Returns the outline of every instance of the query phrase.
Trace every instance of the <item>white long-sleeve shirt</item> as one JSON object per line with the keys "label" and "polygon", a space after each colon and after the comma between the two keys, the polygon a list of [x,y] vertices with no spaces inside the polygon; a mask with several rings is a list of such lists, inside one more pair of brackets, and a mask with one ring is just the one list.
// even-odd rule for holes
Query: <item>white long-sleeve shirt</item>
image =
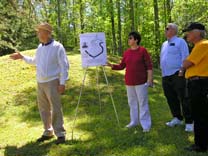
{"label": "white long-sleeve shirt", "polygon": [[36,75],[38,83],[42,83],[51,81],[57,79],[59,79],[60,83],[60,85],[64,85],[66,80],[68,79],[69,62],[67,58],[65,50],[62,44],[56,41],[52,41],[51,43],[46,45],[40,44],[37,49],[34,57],[24,56],[23,55],[23,60],[27,63],[29,64],[36,65],[36,71],[37,71]]}

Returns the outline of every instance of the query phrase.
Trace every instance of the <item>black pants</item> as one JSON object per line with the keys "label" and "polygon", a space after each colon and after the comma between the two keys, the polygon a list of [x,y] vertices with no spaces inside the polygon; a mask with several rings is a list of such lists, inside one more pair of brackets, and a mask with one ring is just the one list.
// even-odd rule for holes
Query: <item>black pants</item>
{"label": "black pants", "polygon": [[194,136],[195,144],[203,149],[205,149],[206,150],[208,146],[208,79],[199,79],[201,80],[197,80],[189,81],[188,86],[189,93],[190,97],[190,101],[192,109],[192,111],[194,122]]}
{"label": "black pants", "polygon": [[[189,99],[185,96],[186,85],[186,81],[184,77],[180,77],[178,76],[178,72],[174,73],[176,74],[170,76],[166,76],[162,78],[162,84],[164,92],[166,98],[170,109],[173,117],[177,117],[179,120],[183,120],[183,116],[185,119],[185,123],[192,123],[193,121],[191,113],[191,108],[189,103]],[[182,111],[181,109],[182,107]]]}

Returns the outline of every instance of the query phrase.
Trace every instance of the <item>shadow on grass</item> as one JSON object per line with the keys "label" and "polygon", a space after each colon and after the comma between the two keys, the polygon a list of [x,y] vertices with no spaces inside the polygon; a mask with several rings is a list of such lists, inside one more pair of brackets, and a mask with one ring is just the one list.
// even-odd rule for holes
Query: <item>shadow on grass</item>
{"label": "shadow on grass", "polygon": [[[125,101],[125,104],[127,104],[126,96],[125,87],[122,83],[123,79],[123,75],[122,75],[118,73],[107,73],[108,80],[110,81],[110,85],[109,89],[106,85],[104,77],[102,71],[99,70],[99,75],[100,80],[99,84],[101,99],[102,109],[106,109],[103,107],[110,104],[111,106],[109,107],[113,108],[110,99],[109,92],[112,92],[116,104],[120,105],[119,101]],[[15,104],[13,104],[17,107],[22,107],[24,108],[19,111],[21,111],[20,116],[18,113],[18,117],[23,121],[27,123],[33,125],[35,121],[36,122],[40,122],[40,117],[37,104],[37,94],[36,87],[30,87],[18,93],[14,98]],[[92,112],[93,113],[95,112],[100,113],[99,110],[100,109],[98,92],[97,87],[96,81],[95,70],[89,69],[88,74],[90,78],[89,83],[84,86],[80,103],[80,110],[82,110],[88,113]],[[81,85],[77,84],[73,84],[75,83],[71,80],[67,82],[67,87],[65,92],[62,96],[62,103],[64,115],[65,117],[70,119],[74,117],[75,109],[77,105],[79,95],[80,91]],[[123,92],[122,93],[122,95],[118,94],[117,95],[115,90],[119,87],[119,93]],[[91,105],[92,106],[98,106],[95,108],[91,108],[94,110],[90,110]]]}
{"label": "shadow on grass", "polygon": [[[94,122],[88,123],[79,124],[77,128],[87,131],[93,132],[92,138],[85,140],[68,140],[65,144],[59,145],[55,145],[53,141],[40,144],[33,142],[28,143],[20,147],[14,146],[6,146],[4,156],[14,156],[18,155],[25,156],[44,156],[48,155],[53,156],[73,156],[77,155],[81,156],[92,155],[92,156],[97,155],[136,155],[149,156],[147,155],[159,156],[158,152],[159,154],[161,151],[161,155],[173,156],[177,156],[181,155],[186,156],[195,156],[196,153],[188,153],[183,151],[182,145],[186,144],[188,141],[181,141],[184,143],[180,143],[179,139],[183,140],[187,140],[187,135],[181,134],[179,130],[170,130],[166,128],[161,128],[159,132],[159,136],[153,134],[157,132],[150,132],[149,134],[145,134],[141,132],[141,128],[135,128],[128,130],[123,128],[119,130],[115,127],[117,126],[107,119],[101,119],[97,120],[94,120]],[[175,146],[172,150],[164,150],[169,148],[167,147],[172,147]],[[135,151],[136,148],[139,151]]]}
{"label": "shadow on grass", "polygon": [[[149,90],[150,109],[153,122],[153,127],[150,133],[142,133],[142,129],[140,126],[129,130],[124,128],[119,129],[118,127],[113,108],[109,95],[109,90],[106,86],[102,70],[99,70],[101,101],[102,106],[101,113],[99,107],[98,94],[96,86],[96,75],[95,70],[90,69],[88,74],[90,78],[89,84],[84,87],[83,94],[81,98],[80,106],[78,112],[78,117],[75,126],[74,134],[80,136],[73,141],[69,140],[66,144],[57,146],[53,142],[41,144],[33,143],[28,143],[20,147],[12,146],[7,146],[5,149],[5,156],[13,155],[42,156],[49,154],[53,156],[78,155],[152,155],[165,155],[176,156],[181,154],[185,156],[190,154],[183,151],[183,147],[187,144],[189,144],[188,138],[190,134],[185,133],[183,127],[177,127],[172,129],[165,127],[165,123],[170,117],[170,113],[161,88],[161,80],[160,73],[157,69],[155,72],[155,87]],[[127,102],[126,91],[123,79],[124,79],[123,74],[116,72],[111,72],[110,69],[106,69],[107,76],[110,84],[110,91],[112,92],[118,114],[120,121],[121,127],[128,123],[129,119],[129,110]],[[74,119],[75,108],[76,108],[81,85],[70,85],[74,82],[69,80],[68,84],[69,88],[67,88],[66,92],[62,97],[64,116],[70,121]],[[36,103],[35,96],[36,88],[31,88],[20,93],[22,96],[32,100],[32,105],[26,105],[27,109],[23,111],[20,117],[23,121],[27,120],[29,124],[35,121],[40,121],[39,115]],[[28,102],[26,99],[22,100],[17,98],[17,104],[21,105]],[[67,131],[70,136],[70,130],[67,130]],[[80,135],[80,130],[84,134]],[[85,138],[85,134],[89,136]]]}
{"label": "shadow on grass", "polygon": [[34,143],[36,142],[32,142],[30,143],[26,143],[28,144],[21,146],[23,147],[11,146],[6,146],[4,154],[6,156],[17,156],[22,155],[20,156],[24,156],[28,155],[27,156],[31,155],[42,156],[46,155],[49,152],[51,145],[52,147],[52,143],[51,142],[47,144],[46,143],[41,145],[42,144]]}
{"label": "shadow on grass", "polygon": [[38,112],[37,99],[37,92],[36,88],[30,87],[15,95],[14,99],[16,108],[17,107],[23,107],[25,108],[21,110],[20,116],[18,116],[22,121],[30,123],[31,121],[31,124],[34,124],[34,122],[40,121],[40,116]]}
{"label": "shadow on grass", "polygon": [[28,143],[20,147],[14,146],[6,146],[5,149],[4,155],[7,156],[44,156],[48,155],[49,152],[51,148],[59,148],[59,147],[64,145],[65,146],[75,145],[79,143],[79,141],[66,141],[66,143],[61,145],[57,145],[55,144],[55,140],[51,141],[48,141],[43,143],[31,142]]}
{"label": "shadow on grass", "polygon": [[20,147],[14,146],[6,146],[5,149],[4,155],[7,156],[46,156],[50,155],[55,156],[90,156],[99,155],[103,153],[108,147],[101,143],[95,142],[93,144],[93,140],[82,141],[78,140],[73,140],[75,141],[66,141],[66,143],[60,145],[56,145],[54,141],[40,144],[35,142],[31,142],[24,145]]}

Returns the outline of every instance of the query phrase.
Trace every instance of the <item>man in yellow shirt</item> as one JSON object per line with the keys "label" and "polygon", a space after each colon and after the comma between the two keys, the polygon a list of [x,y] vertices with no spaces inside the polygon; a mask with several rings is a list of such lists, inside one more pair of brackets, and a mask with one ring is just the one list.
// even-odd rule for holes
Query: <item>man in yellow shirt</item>
{"label": "man in yellow shirt", "polygon": [[187,32],[187,41],[194,44],[194,48],[193,48],[191,53],[183,63],[183,65],[180,71],[181,75],[183,74],[186,69],[185,77],[188,79],[188,89],[190,97],[190,100],[194,122],[194,138],[195,144],[187,148],[186,149],[186,150],[199,152],[206,152],[208,148],[208,40],[204,39],[206,35],[205,26],[200,23],[194,22],[189,25],[183,32]]}

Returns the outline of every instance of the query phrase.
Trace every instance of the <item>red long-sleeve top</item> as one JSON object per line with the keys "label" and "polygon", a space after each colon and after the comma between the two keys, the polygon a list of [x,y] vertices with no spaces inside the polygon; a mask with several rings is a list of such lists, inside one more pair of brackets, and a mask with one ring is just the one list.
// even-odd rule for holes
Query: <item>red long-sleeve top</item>
{"label": "red long-sleeve top", "polygon": [[136,50],[128,49],[124,52],[123,57],[120,64],[114,65],[112,67],[113,70],[122,70],[125,68],[126,68],[125,75],[125,84],[128,85],[133,86],[131,85],[136,85],[145,84],[143,83],[147,82],[147,70],[152,70],[152,62],[150,56],[147,51],[144,47],[139,46]]}

